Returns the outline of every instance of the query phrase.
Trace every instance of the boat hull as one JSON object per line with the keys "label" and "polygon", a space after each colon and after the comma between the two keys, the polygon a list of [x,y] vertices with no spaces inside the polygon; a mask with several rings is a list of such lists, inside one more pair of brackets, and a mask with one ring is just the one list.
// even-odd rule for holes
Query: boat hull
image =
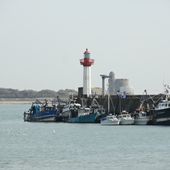
{"label": "boat hull", "polygon": [[57,113],[55,112],[39,112],[35,114],[33,114],[30,112],[25,112],[24,115],[24,121],[33,122],[55,122],[57,119]]}
{"label": "boat hull", "polygon": [[155,120],[155,124],[158,125],[170,125],[170,108],[165,108],[167,109],[155,110],[155,116],[156,116]]}
{"label": "boat hull", "polygon": [[119,125],[120,124],[120,120],[114,115],[109,115],[105,117],[104,117],[100,120],[100,124],[103,125],[110,125],[108,126],[115,125]]}
{"label": "boat hull", "polygon": [[96,121],[98,114],[92,113],[90,114],[84,115],[80,115],[76,117],[69,118],[68,122],[71,123],[96,123]]}
{"label": "boat hull", "polygon": [[101,125],[110,126],[119,125],[119,121],[101,121],[100,125],[101,123]]}
{"label": "boat hull", "polygon": [[134,119],[121,119],[120,121],[120,125],[130,125],[134,124]]}
{"label": "boat hull", "polygon": [[50,116],[46,116],[36,117],[32,118],[32,123],[33,121],[36,122],[55,122],[56,120],[56,116],[52,115]]}
{"label": "boat hull", "polygon": [[147,125],[149,121],[149,119],[147,118],[137,118],[134,120],[134,124],[137,125]]}

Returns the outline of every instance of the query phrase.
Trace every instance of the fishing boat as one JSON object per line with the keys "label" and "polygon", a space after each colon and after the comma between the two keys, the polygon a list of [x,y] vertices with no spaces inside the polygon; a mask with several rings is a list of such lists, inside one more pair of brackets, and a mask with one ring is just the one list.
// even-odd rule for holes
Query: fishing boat
{"label": "fishing boat", "polygon": [[100,119],[100,124],[103,125],[119,125],[120,121],[115,114],[110,113],[110,96],[108,93],[108,112],[107,116],[104,117]]}
{"label": "fishing boat", "polygon": [[105,117],[101,118],[100,124],[103,125],[119,125],[120,121],[116,116],[117,115],[110,114]]}
{"label": "fishing boat", "polygon": [[170,100],[169,91],[170,87],[167,85],[165,85],[165,93],[163,98],[159,101],[157,106],[156,106],[154,110],[155,120],[155,124],[158,125],[170,125]]}
{"label": "fishing boat", "polygon": [[144,125],[151,124],[151,120],[150,117],[151,119],[150,111],[149,100],[154,100],[147,94],[147,90],[145,89],[142,96],[140,100],[140,104],[139,109],[138,107],[134,113],[134,124],[137,125]]}
{"label": "fishing boat", "polygon": [[46,99],[44,103],[43,103],[39,101],[37,103],[37,101],[32,103],[31,107],[28,111],[24,112],[24,121],[33,122],[53,122],[58,120],[60,116],[59,112],[56,106],[57,105],[50,105],[52,106],[48,105],[48,103]]}
{"label": "fishing boat", "polygon": [[150,118],[147,112],[144,111],[140,111],[134,114],[134,124],[137,125],[147,125],[149,123],[150,119]]}
{"label": "fishing boat", "polygon": [[128,112],[124,110],[125,111],[122,111],[120,115],[119,114],[118,118],[120,122],[120,125],[130,125],[134,124],[134,118],[132,117],[131,116]]}
{"label": "fishing boat", "polygon": [[83,108],[85,109],[81,109],[77,110],[76,115],[74,110],[73,112],[72,110],[71,115],[68,121],[70,123],[96,123],[96,121],[97,117],[101,114],[97,111],[93,111],[93,112],[89,109],[91,108]]}
{"label": "fishing boat", "polygon": [[63,119],[64,120],[62,121],[67,122],[70,116],[72,115],[74,117],[78,115],[78,111],[83,110],[81,108],[81,104],[77,103],[76,100],[71,100],[68,104],[64,105],[64,107],[62,109],[62,114],[61,112]]}
{"label": "fishing boat", "polygon": [[166,99],[167,100],[162,100],[155,109],[155,114],[156,118],[154,119],[156,119],[155,124],[158,125],[170,125],[170,101]]}
{"label": "fishing boat", "polygon": [[100,116],[105,114],[105,113],[104,109],[100,106],[95,98],[92,101],[91,106],[89,107],[85,107],[78,105],[80,106],[75,105],[73,109],[70,109],[70,114],[69,118],[67,122],[72,123],[98,123],[98,119]]}

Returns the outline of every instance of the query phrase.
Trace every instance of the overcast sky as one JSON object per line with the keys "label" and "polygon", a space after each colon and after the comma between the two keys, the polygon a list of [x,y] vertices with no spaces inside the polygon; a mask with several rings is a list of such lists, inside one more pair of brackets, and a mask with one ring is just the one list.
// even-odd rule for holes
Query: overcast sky
{"label": "overcast sky", "polygon": [[83,53],[87,47],[91,52],[91,57],[95,59],[95,63],[92,67],[92,87],[101,87],[101,81],[100,74],[109,74],[110,70],[114,72],[117,78],[127,78],[134,89],[135,93],[142,94],[144,89],[148,89],[148,93],[159,93],[163,91],[163,83],[170,83],[170,0],[0,0],[0,87],[21,89],[32,89],[36,90],[47,89],[57,90],[62,89],[76,89],[82,85],[83,68],[79,63],[79,59],[83,58]]}

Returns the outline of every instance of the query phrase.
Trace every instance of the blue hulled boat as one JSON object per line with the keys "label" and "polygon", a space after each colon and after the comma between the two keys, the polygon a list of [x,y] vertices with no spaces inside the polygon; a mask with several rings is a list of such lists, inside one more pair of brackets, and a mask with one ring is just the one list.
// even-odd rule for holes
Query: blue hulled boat
{"label": "blue hulled boat", "polygon": [[69,112],[69,117],[67,121],[67,122],[72,123],[99,123],[100,119],[104,114],[105,116],[105,112],[102,106],[99,105],[96,99],[94,99],[93,98],[92,103],[90,107],[81,107],[81,105],[79,104],[74,104],[72,108],[71,106]]}
{"label": "blue hulled boat", "polygon": [[81,109],[81,115],[80,113],[78,114],[79,115],[73,114],[77,116],[75,118],[72,114],[71,116],[68,120],[69,123],[97,123],[98,118],[102,113],[97,110],[96,110],[92,112],[89,108],[86,112],[87,107],[86,109],[85,107],[84,112],[83,114]]}
{"label": "blue hulled boat", "polygon": [[59,112],[56,106],[57,105],[54,105],[48,106],[48,104],[46,101],[43,105],[43,103],[38,103],[34,102],[31,107],[28,111],[24,112],[24,121],[35,122],[53,122],[58,120],[56,119],[58,119],[60,115],[59,116]]}
{"label": "blue hulled boat", "polygon": [[[100,106],[95,98],[93,98],[90,105],[89,103],[88,107],[87,104],[82,104],[82,105],[75,100],[75,99],[71,101],[68,105],[64,106],[64,107],[61,114],[62,114],[63,119],[65,122],[74,123],[98,123],[100,122],[100,118],[104,115],[105,115],[105,112],[102,106]],[[84,99],[83,97],[82,101],[88,99]],[[83,102],[81,103],[86,103],[87,101]]]}

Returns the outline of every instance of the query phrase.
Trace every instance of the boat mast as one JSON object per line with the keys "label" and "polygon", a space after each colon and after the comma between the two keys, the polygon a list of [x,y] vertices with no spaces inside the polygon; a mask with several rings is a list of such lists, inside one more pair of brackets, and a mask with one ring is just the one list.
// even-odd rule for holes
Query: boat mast
{"label": "boat mast", "polygon": [[165,100],[168,101],[169,95],[170,86],[166,84],[164,84],[164,90],[165,88],[164,92],[165,96]]}
{"label": "boat mast", "polygon": [[108,92],[108,115],[110,112],[110,94]]}

